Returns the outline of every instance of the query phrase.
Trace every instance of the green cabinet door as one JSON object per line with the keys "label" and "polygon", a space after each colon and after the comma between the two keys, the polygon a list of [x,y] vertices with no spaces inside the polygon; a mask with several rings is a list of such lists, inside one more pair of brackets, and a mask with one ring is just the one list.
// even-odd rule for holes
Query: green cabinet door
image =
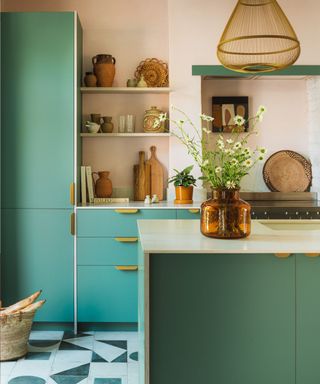
{"label": "green cabinet door", "polygon": [[65,13],[1,13],[1,51],[2,131],[2,208],[70,208],[69,193],[70,184],[73,180],[74,83],[74,12]]}
{"label": "green cabinet door", "polygon": [[151,384],[201,383],[226,384],[295,384],[295,258],[279,259],[272,255],[212,254],[152,254],[150,264],[150,359]]}
{"label": "green cabinet door", "polygon": [[177,209],[177,219],[192,219],[190,220],[200,219],[201,214],[200,213],[200,209]]}
{"label": "green cabinet door", "polygon": [[115,322],[124,323],[137,322],[138,318],[137,287],[137,270],[119,270],[114,266],[103,266],[78,266],[78,321],[83,322]]}
{"label": "green cabinet door", "polygon": [[47,300],[45,304],[38,312],[35,321],[65,322],[73,320],[73,238],[70,233],[70,218],[71,210],[53,210],[3,209],[2,214],[2,271],[1,292],[4,305],[11,304],[23,298],[40,289],[44,290],[41,297]]}
{"label": "green cabinet door", "polygon": [[296,271],[297,279],[296,283],[297,301],[297,341],[296,345],[297,361],[297,384],[320,384],[320,257],[313,258],[302,255],[297,255]]}

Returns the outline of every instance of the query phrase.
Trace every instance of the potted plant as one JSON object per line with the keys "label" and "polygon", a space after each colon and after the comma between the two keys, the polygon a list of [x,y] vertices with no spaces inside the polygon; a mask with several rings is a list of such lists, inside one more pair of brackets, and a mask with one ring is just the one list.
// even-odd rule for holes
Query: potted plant
{"label": "potted plant", "polygon": [[[212,133],[211,126],[213,118],[204,114],[200,114],[201,124],[200,130],[183,111],[173,107],[174,110],[179,112],[182,116],[182,120],[170,120],[174,126],[171,131],[186,147],[188,152],[199,166],[202,172],[202,180],[212,188],[213,197],[201,205],[201,231],[205,236],[225,239],[249,237],[251,226],[251,208],[248,203],[240,199],[240,182],[259,161],[263,161],[267,150],[263,147],[249,148],[248,143],[249,137],[258,133],[256,126],[258,122],[262,121],[265,110],[265,106],[260,106],[255,116],[246,120],[241,116],[237,115],[234,119],[235,129],[225,137],[221,134],[214,140],[209,140]],[[240,132],[242,127],[250,122],[251,128],[250,132]],[[166,113],[159,116],[159,122],[167,119]],[[184,128],[187,124],[188,129]]]}
{"label": "potted plant", "polygon": [[193,186],[195,186],[196,180],[192,174],[191,176],[191,172],[193,168],[193,165],[191,165],[179,172],[179,171],[175,169],[173,170],[177,173],[167,181],[174,184],[175,187],[176,199],[173,201],[177,204],[191,204],[193,200],[192,201],[193,193]]}

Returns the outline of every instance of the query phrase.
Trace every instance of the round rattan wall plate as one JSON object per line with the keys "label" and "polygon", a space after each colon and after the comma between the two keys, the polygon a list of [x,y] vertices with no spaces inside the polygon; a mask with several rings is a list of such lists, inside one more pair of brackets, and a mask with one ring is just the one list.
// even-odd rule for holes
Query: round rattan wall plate
{"label": "round rattan wall plate", "polygon": [[263,177],[266,184],[269,189],[274,192],[301,192],[308,191],[311,185],[312,179],[312,167],[310,162],[298,153],[290,150],[283,150],[273,154],[266,162],[263,169]]}
{"label": "round rattan wall plate", "polygon": [[168,65],[164,62],[155,58],[149,58],[151,59],[146,59],[140,63],[135,72],[135,77],[138,81],[140,78],[142,74],[148,86],[149,87],[168,87]]}

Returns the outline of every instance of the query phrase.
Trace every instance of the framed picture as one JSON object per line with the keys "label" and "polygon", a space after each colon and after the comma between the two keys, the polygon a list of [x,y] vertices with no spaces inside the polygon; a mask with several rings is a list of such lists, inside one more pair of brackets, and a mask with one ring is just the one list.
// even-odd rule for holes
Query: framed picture
{"label": "framed picture", "polygon": [[237,127],[234,123],[234,117],[238,115],[242,116],[246,121],[249,115],[248,106],[248,96],[234,96],[226,97],[222,96],[220,97],[212,97],[212,115],[214,119],[212,129],[213,132],[231,132],[236,130],[239,132],[244,132],[248,131],[248,124],[242,127]]}

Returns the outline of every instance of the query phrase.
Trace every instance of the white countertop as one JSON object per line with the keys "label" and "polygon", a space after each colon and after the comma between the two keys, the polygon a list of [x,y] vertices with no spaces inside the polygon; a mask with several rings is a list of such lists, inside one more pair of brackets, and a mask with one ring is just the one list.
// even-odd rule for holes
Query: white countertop
{"label": "white countertop", "polygon": [[[145,253],[320,253],[320,220],[291,220],[290,222],[282,220],[253,220],[251,235],[247,238],[236,240],[226,240],[209,238],[202,235],[200,231],[200,224],[199,220],[138,220],[138,224],[142,248]],[[272,229],[264,224],[272,225],[272,222],[283,229]],[[296,229],[284,230],[289,225],[295,226]]]}
{"label": "white countertop", "polygon": [[135,209],[200,209],[202,202],[193,202],[193,204],[176,204],[172,201],[162,201],[158,203],[150,204],[146,204],[142,201],[131,201],[126,203],[112,203],[95,205],[93,204],[87,204],[83,206],[81,205],[77,206],[77,209]]}

